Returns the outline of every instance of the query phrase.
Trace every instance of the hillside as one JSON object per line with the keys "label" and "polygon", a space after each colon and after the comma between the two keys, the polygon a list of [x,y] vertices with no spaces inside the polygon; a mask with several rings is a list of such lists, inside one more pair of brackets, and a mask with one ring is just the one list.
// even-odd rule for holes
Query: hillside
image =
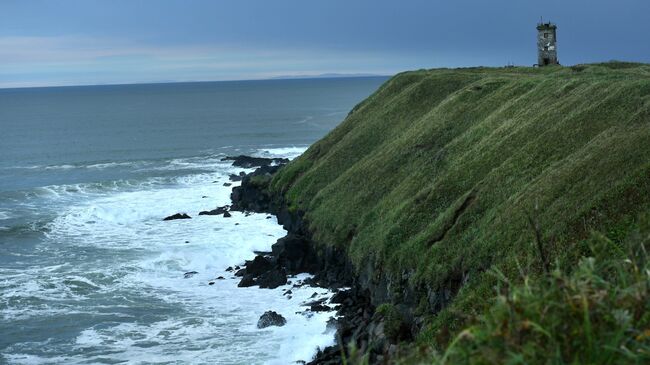
{"label": "hillside", "polygon": [[338,127],[277,173],[271,182],[271,191],[282,195],[292,211],[304,211],[313,240],[321,247],[335,246],[347,253],[361,284],[369,290],[374,306],[389,302],[407,322],[419,329],[418,342],[442,347],[465,326],[472,323],[491,304],[499,271],[505,278],[538,277],[557,266],[570,271],[588,251],[592,230],[603,233],[607,241],[621,246],[629,232],[637,229],[639,215],[650,211],[650,65],[609,63],[569,67],[488,69],[484,68],[423,70],[401,73],[388,81],[370,97],[355,107]]}

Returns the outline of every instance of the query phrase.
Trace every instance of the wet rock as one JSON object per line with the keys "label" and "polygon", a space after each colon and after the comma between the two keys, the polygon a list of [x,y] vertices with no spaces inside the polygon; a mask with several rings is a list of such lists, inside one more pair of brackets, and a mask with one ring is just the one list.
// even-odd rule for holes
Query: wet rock
{"label": "wet rock", "polygon": [[225,187],[229,187],[233,184],[231,183],[227,182],[222,185]]}
{"label": "wet rock", "polygon": [[229,180],[234,182],[241,181],[243,178],[244,177],[240,175],[230,174],[229,176]]}
{"label": "wet rock", "polygon": [[238,287],[250,287],[254,285],[255,285],[255,281],[254,276],[250,274],[247,274],[243,276],[242,280],[238,283]]}
{"label": "wet rock", "polygon": [[186,279],[190,278],[196,274],[198,274],[198,272],[194,271],[188,271],[190,272],[185,272],[184,274],[184,278]]}
{"label": "wet rock", "polygon": [[346,290],[344,291],[340,291],[334,294],[331,299],[331,303],[337,304],[341,304],[345,302],[346,300],[347,299],[352,297],[352,294],[350,290]]}
{"label": "wet rock", "polygon": [[283,164],[288,162],[289,160],[285,158],[268,158],[254,157],[242,155],[237,156],[228,156],[221,159],[221,161],[233,161],[232,165],[238,167],[247,168],[267,166],[274,164]]}
{"label": "wet rock", "polygon": [[274,289],[280,286],[285,285],[287,281],[286,274],[279,270],[275,269],[266,272],[259,276],[256,281],[260,288]]}
{"label": "wet rock", "polygon": [[338,320],[334,317],[330,317],[326,323],[326,331],[336,331],[338,328]]}
{"label": "wet rock", "polygon": [[260,317],[257,324],[257,328],[261,329],[266,328],[272,326],[283,326],[286,324],[286,320],[283,316],[279,314],[274,311],[267,311]]}
{"label": "wet rock", "polygon": [[325,312],[330,311],[333,309],[327,305],[321,304],[310,305],[310,310],[313,312]]}
{"label": "wet rock", "polygon": [[230,267],[230,266],[224,271],[229,272],[230,272],[234,271],[233,267]]}
{"label": "wet rock", "polygon": [[203,211],[199,212],[199,215],[216,215],[225,214],[228,210],[230,206],[228,205],[224,205],[226,206],[219,207],[215,209],[208,211]]}
{"label": "wet rock", "polygon": [[287,290],[283,295],[291,295],[292,293],[292,291],[291,290]]}
{"label": "wet rock", "polygon": [[232,215],[228,212],[227,211],[223,213],[223,217],[226,218],[232,217]]}
{"label": "wet rock", "polygon": [[210,281],[208,284],[211,286],[215,284],[215,282],[214,281]]}
{"label": "wet rock", "polygon": [[271,261],[265,257],[258,255],[252,261],[248,261],[246,265],[246,273],[251,275],[258,276],[272,269],[273,265]]}
{"label": "wet rock", "polygon": [[185,213],[176,213],[176,214],[166,217],[162,220],[167,221],[181,219],[191,219],[191,217]]}
{"label": "wet rock", "polygon": [[218,279],[216,280],[224,280],[226,279],[222,276],[220,276],[216,278]]}

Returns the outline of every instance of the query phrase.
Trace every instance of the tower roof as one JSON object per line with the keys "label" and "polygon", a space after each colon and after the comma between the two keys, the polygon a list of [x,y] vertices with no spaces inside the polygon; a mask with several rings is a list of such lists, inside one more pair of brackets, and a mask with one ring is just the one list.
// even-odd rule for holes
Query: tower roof
{"label": "tower roof", "polygon": [[539,30],[556,29],[557,27],[558,26],[554,23],[550,22],[540,22],[539,24],[538,22],[537,29]]}

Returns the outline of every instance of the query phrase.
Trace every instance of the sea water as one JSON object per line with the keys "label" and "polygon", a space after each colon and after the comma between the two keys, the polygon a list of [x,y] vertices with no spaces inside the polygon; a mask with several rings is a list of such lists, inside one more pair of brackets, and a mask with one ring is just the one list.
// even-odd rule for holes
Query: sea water
{"label": "sea water", "polygon": [[[238,279],[224,269],[254,257],[254,251],[264,251],[287,232],[269,215],[198,216],[198,212],[230,203],[229,175],[243,171],[220,159],[226,155],[249,154],[265,157],[295,157],[337,125],[354,105],[374,91],[385,78],[323,79],[42,88],[0,90],[0,362],[21,364],[44,363],[86,364],[107,363],[287,364],[312,358],[318,348],[334,344],[334,334],[326,329],[326,322],[334,313],[304,313],[306,302],[329,295],[326,289],[286,286],[275,289],[237,288]],[[287,318],[286,326],[256,329],[259,316],[272,309]],[[188,213],[193,219],[164,221],[163,217],[180,212]],[[199,272],[187,279],[183,274],[188,271]],[[282,294],[291,287],[292,296]],[[289,279],[294,283],[306,276]]]}

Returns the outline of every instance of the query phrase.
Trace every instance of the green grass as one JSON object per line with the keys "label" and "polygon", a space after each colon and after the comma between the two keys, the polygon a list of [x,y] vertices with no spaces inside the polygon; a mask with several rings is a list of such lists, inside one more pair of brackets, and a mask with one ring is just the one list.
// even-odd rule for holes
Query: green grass
{"label": "green grass", "polygon": [[514,284],[499,272],[494,273],[500,278],[500,288],[491,306],[477,319],[476,324],[462,331],[441,355],[434,356],[434,361],[419,361],[440,364],[492,364],[497,363],[520,364],[646,364],[650,362],[650,263],[648,256],[650,245],[650,220],[644,218],[640,229],[632,232],[624,243],[620,245],[601,235],[594,235],[589,241],[590,253],[581,259],[575,269],[568,270],[559,266],[550,274],[538,279],[532,279],[525,274],[521,274],[521,284]]}
{"label": "green grass", "polygon": [[[614,242],[620,242],[637,222],[638,213],[650,210],[650,65],[614,63],[570,67],[493,69],[487,68],[423,70],[398,74],[355,108],[338,127],[279,172],[271,182],[271,189],[283,193],[292,208],[305,210],[310,229],[319,245],[344,245],[359,273],[375,272],[387,276],[391,282],[412,287],[420,303],[418,314],[428,318],[418,342],[429,344],[446,343],[486,307],[498,281],[491,273],[498,271],[511,280],[519,277],[518,265],[533,268],[531,278],[544,272],[529,215],[540,229],[540,244],[549,261],[573,268],[589,250],[587,243],[592,229],[604,232]],[[401,293],[394,291],[385,300],[399,303]]]}

